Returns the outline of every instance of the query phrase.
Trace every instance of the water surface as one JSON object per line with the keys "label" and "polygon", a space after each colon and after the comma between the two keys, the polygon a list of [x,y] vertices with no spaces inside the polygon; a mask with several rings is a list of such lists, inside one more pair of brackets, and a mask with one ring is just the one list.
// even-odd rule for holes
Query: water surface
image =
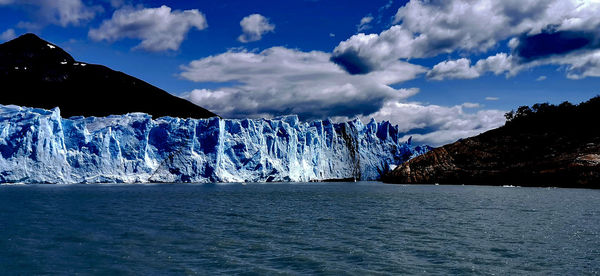
{"label": "water surface", "polygon": [[363,182],[344,183],[193,185],[183,184],[161,185],[66,185],[0,186],[0,270],[5,274],[182,274],[352,274],[356,275],[417,274],[596,274],[600,272],[600,191],[577,189],[513,188],[470,186],[408,186]]}

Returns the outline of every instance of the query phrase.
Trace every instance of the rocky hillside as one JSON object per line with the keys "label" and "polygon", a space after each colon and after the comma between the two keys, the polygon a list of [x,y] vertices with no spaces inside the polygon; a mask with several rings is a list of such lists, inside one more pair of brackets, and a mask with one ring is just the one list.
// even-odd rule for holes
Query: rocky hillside
{"label": "rocky hillside", "polygon": [[167,116],[187,118],[209,118],[217,115],[197,105],[168,93],[139,79],[103,66],[77,61],[70,55],[56,45],[43,40],[33,34],[25,34],[13,40],[0,45],[0,104],[7,105],[16,105],[49,109],[59,106],[63,116],[68,117],[77,115],[88,116],[103,116],[136,112],[144,112],[156,117]]}
{"label": "rocky hillside", "polygon": [[600,114],[600,97],[596,97],[578,105],[573,105],[567,102],[557,106],[546,104],[537,104],[531,107],[524,106],[506,114],[507,122],[504,126],[471,138],[461,140],[433,150],[398,167],[384,178],[384,182],[415,184],[465,184],[573,187],[600,188],[600,129],[598,125]]}

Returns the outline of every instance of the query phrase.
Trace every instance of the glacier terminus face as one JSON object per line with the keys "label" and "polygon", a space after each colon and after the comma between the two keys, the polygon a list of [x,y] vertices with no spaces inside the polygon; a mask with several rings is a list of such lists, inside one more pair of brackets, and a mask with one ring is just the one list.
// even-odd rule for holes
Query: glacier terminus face
{"label": "glacier terminus face", "polygon": [[387,122],[378,123],[373,120],[365,126],[359,119],[343,123],[333,123],[329,120],[308,122],[300,122],[297,116],[287,116],[275,119],[223,119],[216,117],[208,119],[185,119],[166,117],[155,119],[146,114],[136,113],[103,117],[80,117],[62,118],[58,107],[52,110],[0,105],[0,183],[105,183],[190,182],[197,183],[220,182],[256,182],[289,181],[299,182],[341,179],[376,180],[391,168],[427,151],[428,147],[412,147],[410,141],[400,142],[398,129]]}

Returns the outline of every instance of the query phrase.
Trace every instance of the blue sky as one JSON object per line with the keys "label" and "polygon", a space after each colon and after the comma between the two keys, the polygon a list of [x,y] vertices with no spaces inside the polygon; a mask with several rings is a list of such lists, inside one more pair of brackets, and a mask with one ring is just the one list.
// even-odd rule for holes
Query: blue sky
{"label": "blue sky", "polygon": [[503,112],[520,106],[543,102],[558,103],[565,101],[580,102],[599,94],[600,58],[600,3],[594,0],[510,1],[474,1],[458,0],[436,1],[358,1],[328,0],[250,1],[235,0],[213,1],[73,0],[53,1],[31,0],[0,0],[0,40],[5,41],[26,32],[33,32],[65,49],[78,60],[105,65],[142,79],[174,94],[188,99],[225,117],[271,117],[292,113],[299,114],[305,120],[331,118],[338,120],[355,118],[389,120],[417,142],[438,145],[476,134],[503,124]]}

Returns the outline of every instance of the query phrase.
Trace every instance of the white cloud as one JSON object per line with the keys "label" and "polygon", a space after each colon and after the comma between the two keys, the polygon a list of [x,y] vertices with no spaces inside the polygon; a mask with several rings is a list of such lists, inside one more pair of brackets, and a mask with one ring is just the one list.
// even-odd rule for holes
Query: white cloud
{"label": "white cloud", "polygon": [[80,0],[56,0],[52,1],[42,0],[21,0],[17,1],[11,0],[0,0],[0,5],[16,5],[24,8],[31,13],[36,23],[28,22],[23,22],[21,26],[28,26],[32,28],[38,28],[43,25],[48,24],[55,24],[65,27],[69,25],[77,26],[94,18],[96,15],[104,10],[99,6],[89,6],[85,4]]}
{"label": "white cloud", "polygon": [[380,12],[384,10],[386,10],[390,8],[392,7],[390,6],[392,6],[394,2],[393,0],[389,0],[388,3],[381,7],[379,9]]}
{"label": "white cloud", "polygon": [[368,34],[360,33],[353,36],[349,39],[340,43],[333,51],[333,60],[344,67],[349,72],[355,74],[363,74],[375,70],[379,70],[386,67],[390,63],[400,58],[408,58],[415,55],[412,53],[417,49],[411,44],[412,34],[404,29],[400,26],[393,26],[380,34]]}
{"label": "white cloud", "polygon": [[484,98],[486,99],[484,100],[491,101],[495,101],[499,100],[499,97],[493,97],[489,96]]}
{"label": "white cloud", "polygon": [[575,54],[569,55],[563,58],[559,58],[551,59],[548,62],[556,63],[566,65],[567,77],[571,79],[580,79],[588,77],[600,77],[600,50],[596,50],[579,54]]}
{"label": "white cloud", "polygon": [[480,60],[473,66],[471,66],[471,62],[468,58],[463,58],[456,60],[449,60],[438,63],[427,73],[427,78],[434,80],[457,79],[472,79],[477,78],[487,72],[491,72],[498,75],[506,72],[508,76],[513,75],[524,68],[523,66],[517,64],[513,61],[513,57],[504,53],[499,53],[497,54]]}
{"label": "white cloud", "polygon": [[331,38],[335,37],[335,34],[334,33],[329,33],[329,37],[333,37]]}
{"label": "white cloud", "polygon": [[495,75],[499,75],[503,73],[507,73],[509,75],[513,75],[517,73],[521,69],[519,65],[514,61],[512,56],[505,53],[497,53],[496,55],[487,57],[486,59],[482,59],[477,62],[475,66],[476,70],[482,74],[486,72],[491,72],[495,74]]}
{"label": "white cloud", "polygon": [[[513,55],[508,55],[505,53],[500,53],[478,61],[474,66],[470,66],[470,60],[465,58],[440,62],[429,71],[426,76],[430,79],[436,80],[455,79],[471,79],[479,77],[487,72],[491,72],[497,75],[505,73],[507,77],[513,76],[523,70],[539,66],[552,64],[557,65],[563,65],[568,79],[580,79],[588,77],[600,77],[600,50],[585,50],[583,51],[576,51],[569,54],[551,56],[524,63],[519,63]],[[535,81],[542,81],[546,79],[546,76],[541,76]]]}
{"label": "white cloud", "polygon": [[270,23],[267,18],[259,14],[252,14],[245,17],[241,20],[240,25],[242,28],[243,34],[238,37],[238,40],[243,43],[246,43],[260,40],[264,34],[274,31],[275,25]]}
{"label": "white cloud", "polygon": [[[418,103],[387,102],[382,109],[375,113],[370,115],[378,120],[387,120],[398,124],[399,130],[407,133],[405,139],[409,136],[413,136],[413,141],[430,145],[437,146],[456,141],[457,139],[469,137],[503,125],[505,121],[504,115],[505,111],[495,110],[483,110],[473,113],[464,112],[464,108],[470,108],[469,103],[451,107],[447,107],[435,105],[422,105]],[[423,133],[414,133],[420,129]]]}
{"label": "white cloud", "polygon": [[415,44],[425,48],[416,54],[427,56],[452,52],[457,49],[483,51],[495,46],[497,42],[510,36],[528,31],[537,32],[551,23],[559,23],[560,19],[551,17],[556,16],[557,9],[575,9],[576,5],[567,5],[561,0],[552,1],[520,0],[497,1],[489,0],[476,1],[462,0],[440,1],[433,2],[413,0],[397,11],[395,21],[415,35]]}
{"label": "white cloud", "polygon": [[143,49],[149,51],[178,50],[181,44],[189,31],[193,28],[200,30],[207,28],[207,22],[205,16],[199,11],[195,9],[187,10],[183,11],[177,10],[172,11],[170,7],[164,5],[158,8],[139,8],[125,7],[115,11],[111,19],[106,20],[96,29],[91,29],[88,34],[91,39],[98,41],[104,40],[111,42],[124,38],[138,39],[142,42],[134,48],[138,49]]}
{"label": "white cloud", "polygon": [[400,130],[408,134],[413,133],[415,141],[439,145],[482,132],[501,125],[504,121],[503,111],[483,110],[473,113],[465,112],[464,109],[481,108],[477,103],[465,103],[459,106],[447,107],[414,103],[405,103],[406,99],[419,92],[417,88],[403,89],[394,88],[390,85],[413,79],[425,71],[422,67],[399,61],[382,70],[360,75],[350,75],[330,61],[330,54],[318,51],[306,52],[279,47],[275,47],[260,52],[232,51],[194,61],[182,67],[181,77],[196,82],[211,82],[224,83],[222,87],[211,90],[207,89],[197,89],[187,93],[184,97],[225,117],[242,118],[270,117],[287,114],[298,114],[303,120],[331,118],[338,120],[350,119],[357,116],[366,123],[372,117],[380,121],[387,120],[399,125]]}
{"label": "white cloud", "polygon": [[357,26],[357,32],[361,32],[369,29],[373,27],[370,24],[373,20],[374,19],[371,15],[364,17],[360,20],[360,22]]}
{"label": "white cloud", "polygon": [[435,80],[454,79],[471,79],[479,77],[480,73],[475,68],[471,67],[471,61],[466,58],[460,58],[462,59],[444,61],[437,64],[427,74],[427,78]]}
{"label": "white cloud", "polygon": [[213,90],[195,90],[189,93],[187,97],[196,103],[226,117],[260,117],[267,113],[272,116],[288,114],[297,114],[304,119],[320,119],[330,116],[346,116],[351,117],[362,114],[366,115],[377,111],[387,101],[404,99],[418,91],[413,89],[394,89],[390,85],[412,79],[425,71],[422,67],[402,62],[398,62],[384,71],[375,71],[370,74],[357,76],[349,75],[329,60],[330,54],[317,51],[305,52],[275,46],[258,53],[245,51],[232,51],[194,61],[183,67],[182,77],[197,82],[234,82],[239,84],[232,86],[226,86]]}
{"label": "white cloud", "polygon": [[[333,60],[353,74],[361,74],[387,67],[388,63],[400,59],[425,58],[453,52],[470,53],[480,53],[493,49],[501,41],[513,38],[509,44],[513,50],[518,47],[519,42],[515,37],[538,34],[550,27],[558,31],[574,30],[595,33],[600,26],[600,1],[592,0],[551,0],[547,1],[529,0],[509,0],[505,1],[483,0],[479,1],[461,0],[435,1],[412,0],[398,10],[395,19],[395,25],[379,34],[357,34],[342,42],[334,49]],[[506,69],[497,63],[497,70],[480,68],[485,71],[498,72]],[[463,77],[473,77],[475,73],[462,70]],[[446,65],[464,66],[464,62]],[[518,72],[510,70],[510,74]],[[588,70],[589,74],[595,74]]]}
{"label": "white cloud", "polygon": [[466,102],[462,104],[461,107],[466,108],[480,108],[481,106],[482,105],[478,103]]}
{"label": "white cloud", "polygon": [[42,7],[42,13],[48,16],[50,22],[56,22],[63,27],[71,24],[74,25],[79,25],[83,22],[88,21],[94,18],[96,13],[102,10],[100,7],[89,7],[85,5],[79,0],[60,0],[58,1],[41,1],[45,3]]}
{"label": "white cloud", "polygon": [[7,30],[0,34],[0,41],[6,41],[11,40],[16,37],[16,35],[14,29],[7,29]]}
{"label": "white cloud", "polygon": [[[562,65],[566,73],[566,77],[570,79],[582,79],[588,77],[600,77],[600,49],[596,50],[587,50],[576,51],[562,55],[554,55],[538,59],[525,63],[516,63],[512,55],[507,57],[508,62],[510,69],[507,69],[507,75],[512,76],[523,70],[544,65]],[[546,79],[541,77],[536,80],[540,81]]]}

